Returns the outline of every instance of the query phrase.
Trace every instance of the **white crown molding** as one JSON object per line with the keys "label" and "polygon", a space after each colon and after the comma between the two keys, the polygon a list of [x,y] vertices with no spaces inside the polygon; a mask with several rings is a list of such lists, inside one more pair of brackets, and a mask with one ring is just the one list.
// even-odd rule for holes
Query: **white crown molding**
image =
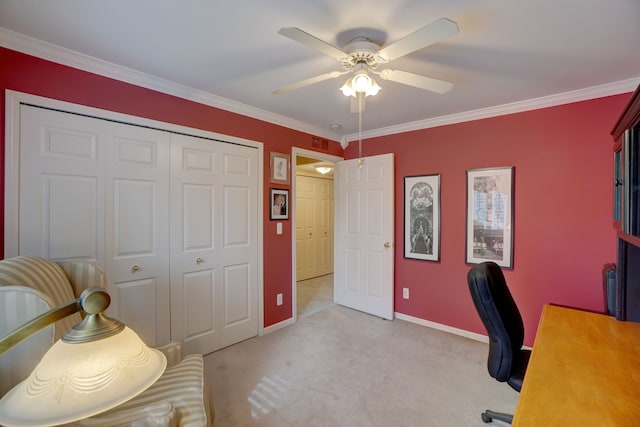
{"label": "white crown molding", "polygon": [[333,140],[339,140],[339,135],[333,132],[276,114],[183,85],[96,58],[46,42],[0,27],[0,46],[43,59],[85,71],[163,93],[203,104],[292,129]]}
{"label": "white crown molding", "polygon": [[[640,77],[616,82],[532,99],[475,110],[454,114],[382,128],[375,129],[362,132],[362,139],[377,137],[459,123],[544,108],[620,94],[634,91],[640,83]],[[342,137],[341,144],[344,149],[350,142],[358,139],[360,135],[354,133]]]}
{"label": "white crown molding", "polygon": [[[95,58],[0,27],[0,46],[60,64],[178,97],[292,129],[333,140],[340,140],[341,147],[346,148],[349,142],[356,140],[360,137],[357,133],[341,136],[328,130],[215,95]],[[392,126],[365,131],[361,135],[363,139],[377,137],[498,116],[576,102],[633,91],[640,83],[640,77],[618,82],[522,101]]]}

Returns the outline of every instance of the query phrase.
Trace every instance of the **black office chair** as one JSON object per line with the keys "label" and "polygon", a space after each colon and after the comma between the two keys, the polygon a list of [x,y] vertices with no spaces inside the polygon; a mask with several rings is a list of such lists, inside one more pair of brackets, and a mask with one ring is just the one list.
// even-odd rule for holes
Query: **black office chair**
{"label": "black office chair", "polygon": [[[495,262],[484,262],[471,268],[467,278],[469,289],[476,308],[489,336],[488,370],[490,375],[498,381],[508,383],[514,390],[520,392],[530,356],[530,351],[522,348],[524,336],[524,326],[520,313],[508,288],[501,269]],[[513,415],[487,410],[480,415],[486,424],[494,419],[509,423],[512,423]]]}

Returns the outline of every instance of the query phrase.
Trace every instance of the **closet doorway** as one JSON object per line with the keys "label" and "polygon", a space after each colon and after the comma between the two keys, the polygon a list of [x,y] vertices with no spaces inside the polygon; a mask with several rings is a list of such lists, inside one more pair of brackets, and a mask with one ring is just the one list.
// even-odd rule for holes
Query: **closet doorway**
{"label": "closet doorway", "polygon": [[293,310],[295,317],[308,315],[323,309],[334,303],[333,277],[334,255],[334,217],[333,170],[334,162],[343,159],[311,151],[293,148],[293,158],[295,167],[294,180],[294,228],[293,249],[294,254],[293,273]]}

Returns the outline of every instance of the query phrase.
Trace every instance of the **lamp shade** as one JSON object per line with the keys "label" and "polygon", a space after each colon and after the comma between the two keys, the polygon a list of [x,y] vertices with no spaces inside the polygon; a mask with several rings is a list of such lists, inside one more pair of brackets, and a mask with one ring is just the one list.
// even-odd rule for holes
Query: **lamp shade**
{"label": "lamp shade", "polygon": [[127,326],[122,331],[106,338],[84,343],[69,343],[59,340],[50,348],[28,378],[9,391],[0,401],[0,424],[4,426],[51,426],[70,422],[92,416],[115,407],[144,391],[158,379],[166,368],[166,358],[160,351],[147,347],[137,334]]}

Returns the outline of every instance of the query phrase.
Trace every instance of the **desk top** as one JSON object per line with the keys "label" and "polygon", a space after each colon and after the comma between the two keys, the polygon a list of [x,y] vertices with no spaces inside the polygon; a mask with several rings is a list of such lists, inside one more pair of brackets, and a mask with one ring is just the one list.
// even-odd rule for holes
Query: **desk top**
{"label": "desk top", "polygon": [[635,427],[640,426],[640,323],[618,321],[609,316],[549,305],[545,304],[514,417],[513,426],[562,426]]}

